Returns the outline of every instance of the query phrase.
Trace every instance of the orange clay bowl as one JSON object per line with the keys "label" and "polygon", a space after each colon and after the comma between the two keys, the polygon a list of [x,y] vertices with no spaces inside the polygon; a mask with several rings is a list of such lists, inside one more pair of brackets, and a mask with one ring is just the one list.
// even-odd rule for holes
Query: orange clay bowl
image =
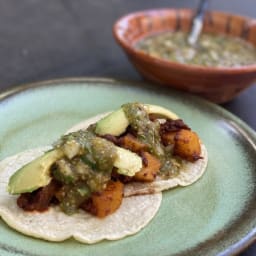
{"label": "orange clay bowl", "polygon": [[[125,51],[131,61],[144,78],[148,80],[174,88],[196,94],[217,103],[227,102],[233,98],[256,81],[256,64],[240,67],[207,67],[196,65],[180,64],[176,62],[167,61],[159,58],[152,57],[134,47],[137,41],[152,34],[168,31],[189,31],[192,21],[193,11],[186,9],[160,9],[156,10],[149,10],[132,13],[121,18],[115,23],[113,30],[115,38]],[[204,27],[203,32],[222,34],[243,38],[256,46],[256,19],[252,19],[236,15],[218,12],[208,12],[204,19]]]}

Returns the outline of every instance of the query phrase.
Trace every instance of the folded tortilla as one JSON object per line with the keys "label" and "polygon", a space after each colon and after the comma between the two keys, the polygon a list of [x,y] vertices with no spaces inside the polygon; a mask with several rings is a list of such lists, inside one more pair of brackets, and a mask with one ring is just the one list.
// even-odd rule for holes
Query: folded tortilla
{"label": "folded tortilla", "polygon": [[74,215],[69,216],[64,213],[57,207],[51,207],[46,211],[42,213],[36,212],[27,212],[19,208],[16,202],[17,196],[9,194],[6,190],[9,179],[11,175],[24,165],[43,154],[48,148],[38,148],[23,152],[7,158],[0,162],[0,215],[7,224],[14,229],[26,235],[51,241],[62,241],[72,237],[80,242],[92,244],[104,240],[117,240],[136,233],[148,224],[157,212],[161,204],[162,194],[160,193],[150,195],[134,196],[123,199],[121,206],[116,212],[102,219],[96,217],[82,210]]}

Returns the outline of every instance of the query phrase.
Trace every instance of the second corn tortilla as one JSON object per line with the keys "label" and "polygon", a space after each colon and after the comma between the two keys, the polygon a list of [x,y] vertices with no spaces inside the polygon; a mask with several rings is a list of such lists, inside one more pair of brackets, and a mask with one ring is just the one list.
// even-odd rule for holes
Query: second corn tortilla
{"label": "second corn tortilla", "polygon": [[[207,166],[208,158],[207,150],[204,144],[201,143],[201,156],[202,158],[193,163],[183,160],[183,167],[180,171],[179,175],[173,178],[166,179],[162,179],[162,178],[158,176],[155,181],[151,182],[135,182],[129,183],[125,185],[124,194],[125,197],[136,195],[142,195],[155,193],[179,186],[186,186],[190,185],[195,182],[203,175],[205,171]],[[74,132],[81,129],[84,130],[90,125],[98,121],[107,115],[112,112],[108,112],[106,113],[102,113],[90,118],[83,121],[70,128],[66,133]]]}
{"label": "second corn tortilla", "polygon": [[8,182],[11,175],[22,166],[44,153],[48,148],[38,148],[23,152],[7,158],[0,162],[0,216],[10,227],[26,235],[50,241],[62,241],[72,237],[77,240],[84,243],[95,243],[105,239],[108,240],[117,240],[129,235],[135,234],[148,224],[157,212],[161,204],[162,194],[160,193],[149,195],[133,196],[128,198],[124,198],[120,207],[116,212],[102,219],[96,217],[81,210],[76,214],[69,216],[60,211],[58,207],[50,207],[49,210],[42,213],[24,211],[18,207],[16,202],[17,196],[11,195],[6,191]]}

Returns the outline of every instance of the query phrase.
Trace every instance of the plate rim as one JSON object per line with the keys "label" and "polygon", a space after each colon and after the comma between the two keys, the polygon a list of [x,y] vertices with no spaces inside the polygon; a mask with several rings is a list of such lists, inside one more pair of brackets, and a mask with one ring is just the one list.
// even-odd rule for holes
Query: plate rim
{"label": "plate rim", "polygon": [[[128,86],[137,86],[141,87],[148,88],[152,87],[153,90],[162,90],[174,91],[174,92],[187,97],[192,101],[195,101],[208,107],[213,109],[225,119],[226,121],[231,120],[231,125],[243,136],[245,140],[249,142],[256,152],[256,131],[252,128],[244,121],[234,114],[225,109],[221,106],[201,98],[195,95],[193,95],[183,92],[167,88],[162,86],[158,86],[158,89],[152,83],[148,82],[134,80],[122,79],[107,77],[81,76],[83,77],[69,77],[50,79],[32,82],[18,84],[4,90],[0,90],[0,104],[5,100],[14,96],[22,92],[27,90],[36,89],[40,87],[45,87],[53,85],[56,86],[63,85],[71,83],[81,84],[82,83],[100,83],[112,85],[120,85],[124,84]],[[221,256],[228,256],[235,255],[241,252],[251,245],[256,241],[256,225],[252,230],[238,241],[230,246],[226,248],[217,255]],[[5,250],[3,245],[0,243],[0,249],[3,249],[8,252],[10,249]],[[11,248],[15,251],[17,249]]]}

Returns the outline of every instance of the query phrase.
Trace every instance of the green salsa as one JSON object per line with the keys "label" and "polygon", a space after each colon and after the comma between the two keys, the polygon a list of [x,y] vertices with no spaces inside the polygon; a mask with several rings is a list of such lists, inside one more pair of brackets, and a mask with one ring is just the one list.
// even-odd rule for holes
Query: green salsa
{"label": "green salsa", "polygon": [[[54,149],[60,150],[63,154],[63,157],[55,162],[51,167],[51,176],[62,185],[56,196],[61,210],[70,215],[76,212],[81,204],[90,197],[93,193],[103,191],[106,187],[111,178],[112,171],[114,167],[115,161],[118,157],[117,148],[114,143],[96,135],[95,130],[95,123],[85,130],[81,130],[63,136],[53,145]],[[126,103],[122,107],[132,129],[136,132],[136,138],[148,146],[149,152],[159,159],[161,163],[160,175],[165,178],[169,178],[177,175],[181,166],[181,160],[173,156],[172,148],[164,146],[161,141],[160,130],[160,123],[158,119],[152,120],[143,105],[138,103]]]}
{"label": "green salsa", "polygon": [[140,105],[142,104],[136,103],[127,103],[122,106],[126,116],[128,119],[131,126],[137,133],[137,138],[144,143],[148,145],[149,148],[151,153],[160,158],[164,156],[164,151],[162,146],[160,142],[161,141],[159,132],[160,126],[159,122],[154,122],[150,121],[149,116],[144,107]]}
{"label": "green salsa", "polygon": [[200,36],[196,46],[189,45],[187,41],[188,34],[183,32],[167,32],[155,35],[154,35],[141,40],[134,46],[138,49],[154,57],[160,58],[168,61],[172,61],[187,64],[206,66],[221,67],[238,67],[248,65],[256,64],[256,47],[250,43],[240,38],[232,37],[223,35],[219,35],[204,33]]}
{"label": "green salsa", "polygon": [[173,156],[172,147],[165,147],[161,142],[160,129],[160,125],[159,120],[151,121],[147,112],[141,104],[137,103],[127,103],[122,106],[126,116],[128,119],[131,126],[133,130],[135,130],[137,134],[137,138],[142,142],[148,146],[150,152],[160,160],[161,164],[160,174],[163,177],[168,178],[173,177],[178,174],[182,163],[179,158]]}
{"label": "green salsa", "polygon": [[52,174],[54,178],[63,184],[61,190],[58,194],[58,199],[60,202],[60,206],[63,211],[68,214],[73,214],[78,208],[81,203],[90,197],[91,193],[101,191],[105,188],[107,183],[111,178],[111,174],[114,162],[117,156],[115,147],[112,143],[102,138],[96,136],[93,132],[94,127],[90,127],[88,130],[84,131],[81,130],[64,136],[54,145],[57,148],[63,150],[66,157],[56,162],[52,167]]}

